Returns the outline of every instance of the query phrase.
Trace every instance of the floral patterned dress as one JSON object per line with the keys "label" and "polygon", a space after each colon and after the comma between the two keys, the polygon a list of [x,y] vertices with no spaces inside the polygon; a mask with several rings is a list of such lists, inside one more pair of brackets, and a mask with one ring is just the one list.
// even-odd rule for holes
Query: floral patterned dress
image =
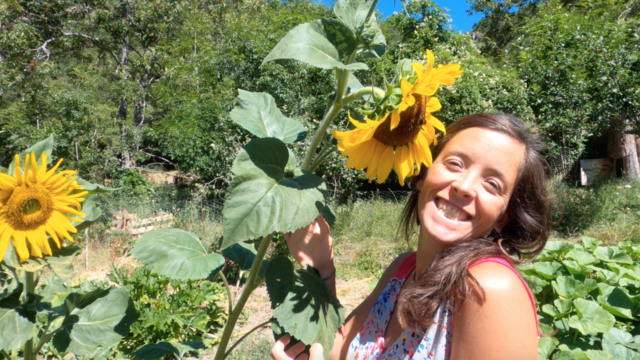
{"label": "floral patterned dress", "polygon": [[[349,346],[347,354],[347,360],[448,360],[450,356],[452,333],[453,316],[449,306],[441,306],[436,314],[433,325],[423,331],[414,331],[407,328],[390,347],[385,348],[385,333],[398,297],[403,285],[416,266],[416,256],[414,252],[404,260],[378,299],[369,316]],[[537,322],[536,308],[530,290],[524,281],[513,267],[504,260],[497,258],[490,258],[471,265],[470,268],[483,262],[489,261],[501,263],[515,272],[520,278],[530,296]]]}

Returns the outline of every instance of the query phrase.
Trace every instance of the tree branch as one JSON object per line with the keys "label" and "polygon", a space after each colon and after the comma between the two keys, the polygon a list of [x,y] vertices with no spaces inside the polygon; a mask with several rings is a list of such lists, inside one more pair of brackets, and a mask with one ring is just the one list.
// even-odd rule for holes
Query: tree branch
{"label": "tree branch", "polygon": [[59,39],[63,37],[77,37],[85,39],[90,41],[101,49],[107,51],[114,59],[120,65],[120,60],[114,52],[114,51],[107,46],[103,41],[91,36],[85,34],[72,32],[70,33],[62,33],[52,38],[45,41],[40,47],[36,49],[37,53],[33,60],[38,60],[42,58],[41,54],[44,53],[47,61],[49,60],[50,56],[50,52],[47,48],[48,45]]}

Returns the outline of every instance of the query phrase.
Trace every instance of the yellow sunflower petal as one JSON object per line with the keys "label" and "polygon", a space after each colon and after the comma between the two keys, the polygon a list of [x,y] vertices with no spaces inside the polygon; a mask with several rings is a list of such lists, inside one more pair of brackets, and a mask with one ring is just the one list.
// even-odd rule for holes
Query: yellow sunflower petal
{"label": "yellow sunflower petal", "polygon": [[371,158],[368,163],[367,170],[365,175],[369,180],[370,183],[376,177],[378,165],[380,160],[380,157],[382,153],[387,146],[387,145],[383,144],[379,142],[375,142],[372,147]]}
{"label": "yellow sunflower petal", "polygon": [[401,89],[403,97],[403,99],[407,97],[410,93],[412,90],[414,85],[412,84],[407,80],[403,78],[401,81]]}
{"label": "yellow sunflower petal", "polygon": [[0,238],[0,262],[4,257],[8,248],[11,237],[11,231],[6,231],[1,233]]}
{"label": "yellow sunflower petal", "polygon": [[434,54],[429,50],[427,48],[426,52],[427,58],[427,72],[430,73],[434,66],[435,60]]}
{"label": "yellow sunflower petal", "polygon": [[428,113],[425,117],[425,120],[434,127],[445,134],[446,134],[446,129],[443,123],[438,119],[432,115]]}
{"label": "yellow sunflower petal", "polygon": [[377,175],[378,183],[381,184],[385,182],[391,172],[394,162],[394,154],[393,147],[390,146],[386,146],[381,154],[377,170]]}
{"label": "yellow sunflower petal", "polygon": [[45,224],[45,230],[48,235],[53,239],[56,244],[59,249],[61,245],[58,237],[56,232],[52,227],[47,224]]}
{"label": "yellow sunflower petal", "polygon": [[434,112],[439,110],[443,107],[442,106],[439,100],[435,97],[430,97],[427,99],[427,103],[425,107],[425,111],[428,113]]}
{"label": "yellow sunflower petal", "polygon": [[15,162],[16,166],[15,171],[15,176],[17,185],[22,185],[22,175],[20,163],[20,158],[18,154],[16,154],[15,157]]}
{"label": "yellow sunflower petal", "polygon": [[398,177],[401,186],[404,186],[404,181],[409,173],[409,156],[407,156],[409,152],[409,148],[405,146],[396,147],[396,149],[394,156],[394,160],[393,167]]}
{"label": "yellow sunflower petal", "polygon": [[420,63],[411,63],[412,68],[413,68],[419,78],[423,74],[424,70],[424,65]]}
{"label": "yellow sunflower petal", "polygon": [[41,182],[45,175],[47,171],[46,172],[47,162],[47,157],[46,153],[43,152],[41,155],[41,165],[39,169],[38,168],[37,176],[40,180]]}
{"label": "yellow sunflower petal", "polygon": [[399,111],[395,111],[390,114],[391,118],[390,125],[390,129],[393,130],[399,125],[400,121],[400,111],[398,110]]}
{"label": "yellow sunflower petal", "polygon": [[42,182],[44,183],[48,181],[54,174],[61,164],[63,160],[61,157],[54,167],[47,171],[43,177]]}
{"label": "yellow sunflower petal", "polygon": [[17,254],[21,262],[28,260],[29,256],[29,250],[27,247],[25,237],[25,233],[21,231],[13,231],[13,244]]}
{"label": "yellow sunflower petal", "polygon": [[[30,180],[34,183],[36,183],[38,178],[38,168],[36,156],[34,152],[32,152],[30,157],[31,161],[31,176],[32,180]],[[25,169],[28,165],[27,162],[26,164],[25,162]]]}

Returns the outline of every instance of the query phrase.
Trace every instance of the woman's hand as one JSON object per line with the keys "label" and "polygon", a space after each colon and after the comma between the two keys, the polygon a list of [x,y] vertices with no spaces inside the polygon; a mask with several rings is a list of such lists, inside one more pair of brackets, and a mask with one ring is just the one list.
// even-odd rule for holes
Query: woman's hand
{"label": "woman's hand", "polygon": [[310,349],[310,357],[303,353],[306,347],[304,343],[300,342],[292,346],[287,350],[285,351],[286,346],[290,343],[290,335],[285,335],[278,340],[274,345],[271,352],[272,356],[275,360],[324,360],[322,344],[317,343],[313,344]]}
{"label": "woman's hand", "polygon": [[320,214],[315,221],[309,225],[299,229],[292,233],[283,234],[292,255],[299,264],[303,267],[308,265],[314,267],[320,272],[320,276],[324,278],[333,273],[334,269],[333,258],[334,258],[332,237],[330,233],[329,225]]}

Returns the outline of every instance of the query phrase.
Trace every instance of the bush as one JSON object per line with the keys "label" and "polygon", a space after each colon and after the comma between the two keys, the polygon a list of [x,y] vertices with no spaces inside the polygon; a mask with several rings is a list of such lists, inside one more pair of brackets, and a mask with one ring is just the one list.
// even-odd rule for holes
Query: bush
{"label": "bush", "polygon": [[637,269],[640,264],[640,246],[629,242],[621,242],[619,246],[603,246],[601,241],[588,237],[583,237],[581,243],[550,241],[536,261],[519,267],[535,296],[539,310],[539,320],[541,334],[553,335],[541,337],[539,343],[539,359],[637,359],[640,355],[640,326],[640,322],[634,315],[638,308],[640,297],[640,273]]}
{"label": "bush", "polygon": [[109,280],[119,284],[128,290],[139,314],[139,320],[132,325],[129,336],[123,338],[119,346],[119,350],[126,354],[130,354],[142,345],[164,341],[186,342],[200,340],[206,341],[212,339],[204,333],[214,334],[223,326],[227,316],[225,309],[220,307],[217,303],[226,301],[222,286],[217,283],[206,281],[176,281],[153,273],[140,266],[129,275],[125,269],[114,269],[109,275]]}

